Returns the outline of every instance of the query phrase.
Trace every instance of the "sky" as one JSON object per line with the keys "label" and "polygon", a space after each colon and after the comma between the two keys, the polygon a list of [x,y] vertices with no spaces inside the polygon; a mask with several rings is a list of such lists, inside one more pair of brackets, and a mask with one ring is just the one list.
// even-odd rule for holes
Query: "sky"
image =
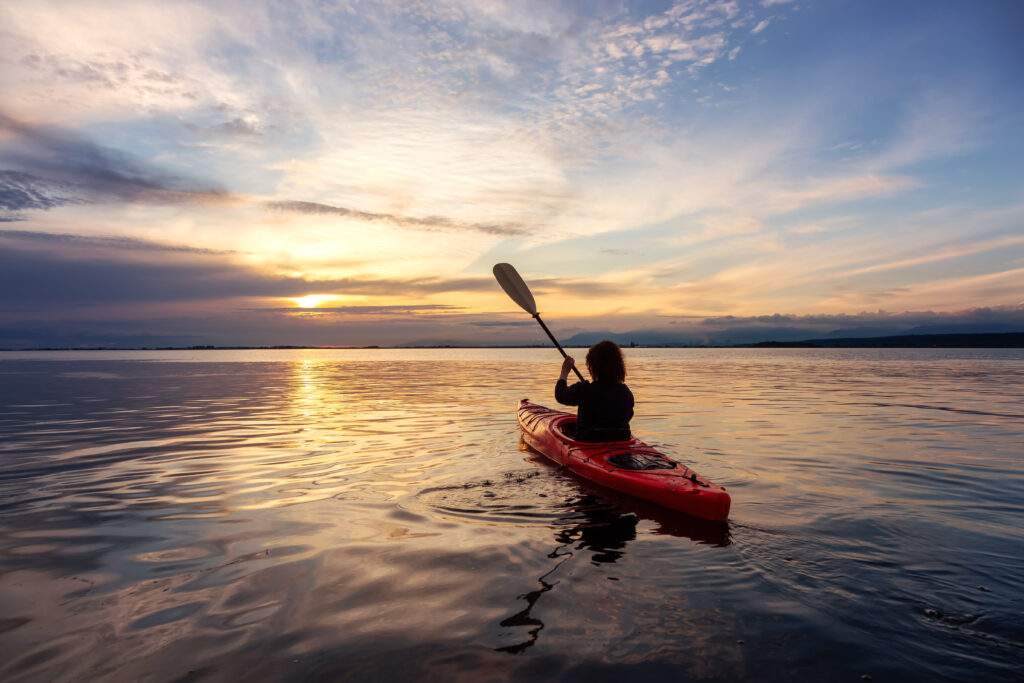
{"label": "sky", "polygon": [[545,320],[563,340],[615,334],[643,341],[713,343],[915,332],[1024,330],[1024,42],[1019,39],[1024,2],[798,0],[645,2],[485,0],[162,2],[0,0],[0,348],[104,346],[501,344],[544,343],[543,331],[497,287],[490,270],[496,262],[512,263],[531,287]]}

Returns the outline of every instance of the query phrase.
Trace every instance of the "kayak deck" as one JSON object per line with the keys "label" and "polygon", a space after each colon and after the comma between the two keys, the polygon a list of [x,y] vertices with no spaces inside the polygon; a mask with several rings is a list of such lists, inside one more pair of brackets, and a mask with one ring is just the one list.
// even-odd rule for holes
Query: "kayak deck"
{"label": "kayak deck", "polygon": [[518,407],[518,420],[524,439],[529,446],[557,463],[584,477],[604,486],[653,502],[665,507],[709,520],[724,521],[728,516],[731,500],[725,489],[711,482],[684,465],[675,461],[636,438],[627,441],[592,443],[576,441],[564,433],[566,426],[575,424],[577,416],[534,404],[523,398]]}

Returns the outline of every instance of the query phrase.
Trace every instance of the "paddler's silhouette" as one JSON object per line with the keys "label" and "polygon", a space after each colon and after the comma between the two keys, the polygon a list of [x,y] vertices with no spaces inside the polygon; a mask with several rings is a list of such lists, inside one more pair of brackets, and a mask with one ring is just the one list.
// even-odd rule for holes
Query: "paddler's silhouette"
{"label": "paddler's silhouette", "polygon": [[621,348],[611,340],[604,340],[591,346],[586,357],[586,365],[593,381],[582,380],[569,386],[566,381],[575,364],[573,356],[565,356],[555,390],[555,399],[563,405],[578,406],[577,422],[574,427],[574,433],[566,435],[578,441],[589,442],[604,442],[625,441],[631,439],[629,423],[633,416],[634,402],[633,394],[625,383],[626,370]]}

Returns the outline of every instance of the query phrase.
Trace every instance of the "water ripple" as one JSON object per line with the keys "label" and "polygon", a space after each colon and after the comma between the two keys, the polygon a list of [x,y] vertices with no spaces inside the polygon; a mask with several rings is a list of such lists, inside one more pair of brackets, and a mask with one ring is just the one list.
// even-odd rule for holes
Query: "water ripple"
{"label": "water ripple", "polygon": [[283,680],[396,678],[555,680],[610,677],[741,680],[969,679],[1012,680],[1021,666],[1024,466],[1020,459],[1024,366],[1020,352],[825,350],[629,350],[630,384],[638,398],[634,432],[730,490],[734,509],[728,524],[705,523],[592,485],[521,446],[513,412],[519,397],[549,397],[558,356],[537,351],[142,352],[127,359],[0,360],[0,647],[2,680]]}

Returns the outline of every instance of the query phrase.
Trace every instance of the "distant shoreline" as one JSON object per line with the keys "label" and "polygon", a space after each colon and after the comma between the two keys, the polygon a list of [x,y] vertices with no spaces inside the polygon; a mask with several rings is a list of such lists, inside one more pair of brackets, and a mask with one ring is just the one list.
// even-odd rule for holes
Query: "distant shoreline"
{"label": "distant shoreline", "polygon": [[959,334],[901,335],[878,337],[822,339],[815,339],[796,342],[761,342],[747,346],[758,348],[1024,348],[1024,333],[978,333],[974,334],[960,333]]}
{"label": "distant shoreline", "polygon": [[[946,334],[924,335],[901,335],[877,337],[822,339],[813,339],[798,341],[764,341],[755,343],[726,345],[654,344],[628,344],[623,348],[1024,348],[1024,332],[1008,333]],[[228,346],[200,345],[176,347],[61,347],[0,349],[0,352],[53,351],[193,351],[216,350],[377,350],[442,349],[514,349],[549,348],[548,344],[522,345],[474,345],[440,344],[436,345],[366,346],[312,346],[290,345],[254,346]],[[587,346],[565,345],[565,348],[587,348]]]}

